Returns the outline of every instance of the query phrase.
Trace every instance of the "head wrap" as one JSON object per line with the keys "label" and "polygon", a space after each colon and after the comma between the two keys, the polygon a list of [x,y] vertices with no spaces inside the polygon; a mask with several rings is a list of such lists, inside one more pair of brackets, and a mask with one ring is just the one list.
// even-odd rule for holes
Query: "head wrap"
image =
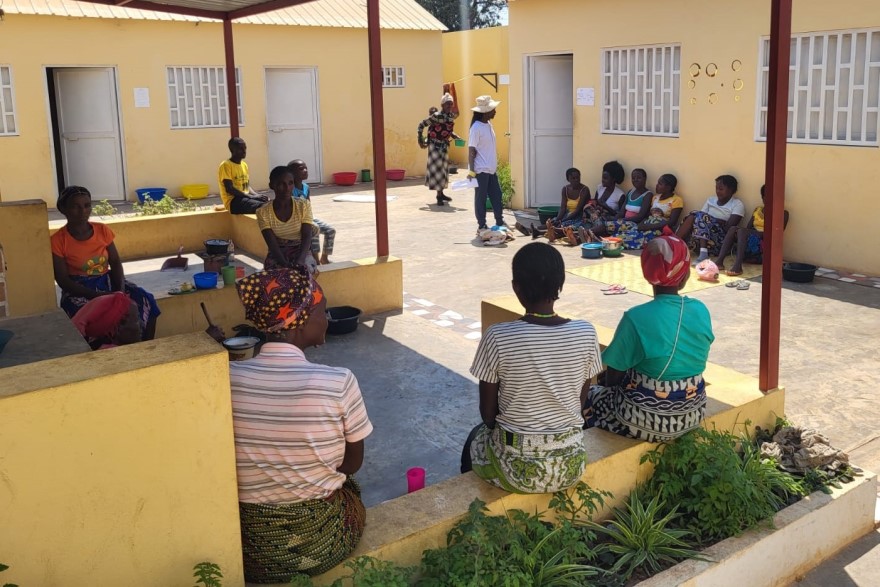
{"label": "head wrap", "polygon": [[312,309],[323,299],[323,292],[315,280],[304,269],[280,268],[272,270],[258,272],[239,280],[236,287],[247,317],[260,330],[274,332],[299,328],[305,324],[309,317]]}
{"label": "head wrap", "polygon": [[653,239],[643,249],[641,255],[641,263],[644,277],[650,283],[657,286],[674,287],[680,285],[690,270],[690,254],[685,242],[669,232]]}
{"label": "head wrap", "polygon": [[129,313],[132,300],[125,294],[120,292],[99,296],[89,301],[72,317],[72,323],[85,338],[92,339],[114,336],[120,324]]}
{"label": "head wrap", "polygon": [[454,103],[454,99],[452,95],[451,94],[447,92],[442,96],[440,101],[441,105],[441,106],[446,103],[449,102]]}

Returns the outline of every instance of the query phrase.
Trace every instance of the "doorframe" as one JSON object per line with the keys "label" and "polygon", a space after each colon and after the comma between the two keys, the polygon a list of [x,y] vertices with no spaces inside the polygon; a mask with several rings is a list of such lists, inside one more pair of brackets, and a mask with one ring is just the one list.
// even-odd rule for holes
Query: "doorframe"
{"label": "doorframe", "polygon": [[[524,159],[523,170],[523,180],[526,190],[524,197],[524,206],[533,207],[535,200],[536,187],[533,182],[535,178],[534,165],[534,160],[532,156],[531,135],[531,128],[533,101],[531,95],[533,82],[531,70],[531,65],[536,58],[547,57],[570,57],[572,62],[572,89],[574,92],[574,61],[575,51],[553,51],[528,53],[523,55],[523,97],[523,127],[524,131],[523,152]],[[572,135],[574,135],[574,116],[572,122]],[[574,136],[572,136],[572,145],[574,148]],[[574,93],[571,98],[574,105]]]}
{"label": "doorframe", "polygon": [[42,66],[45,103],[50,160],[53,171],[53,186],[56,194],[60,194],[61,189],[58,179],[59,175],[63,175],[63,170],[58,167],[60,162],[56,157],[56,150],[60,147],[55,140],[56,125],[53,121],[53,102],[55,98],[54,92],[50,94],[49,75],[52,74],[54,80],[54,71],[61,69],[111,69],[113,73],[113,88],[116,94],[116,110],[119,135],[120,160],[123,191],[121,195],[122,199],[116,202],[130,202],[128,193],[127,158],[125,147],[125,131],[122,114],[122,100],[120,88],[118,66],[110,64],[103,65],[97,64],[82,65],[70,64],[48,64]]}
{"label": "doorframe", "polygon": [[318,183],[311,179],[310,184],[315,183],[323,184],[323,127],[321,118],[320,97],[319,72],[318,66],[298,65],[272,65],[263,67],[264,75],[264,108],[266,113],[265,126],[266,147],[267,159],[269,155],[269,141],[268,114],[269,110],[268,105],[269,88],[268,87],[268,72],[271,70],[307,70],[312,72],[314,81],[314,89],[313,102],[316,115],[317,133],[316,149],[318,157],[317,166],[317,173]]}

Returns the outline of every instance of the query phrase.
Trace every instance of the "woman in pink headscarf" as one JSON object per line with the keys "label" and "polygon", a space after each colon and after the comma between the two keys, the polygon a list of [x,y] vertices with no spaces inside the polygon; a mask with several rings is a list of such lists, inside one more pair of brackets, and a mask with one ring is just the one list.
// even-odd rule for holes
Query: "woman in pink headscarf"
{"label": "woman in pink headscarf", "polygon": [[706,398],[702,375],[714,337],[709,312],[702,302],[678,294],[690,276],[690,256],[686,243],[667,230],[665,234],[650,241],[642,250],[641,261],[644,278],[653,285],[654,300],[627,310],[619,323],[612,342],[603,352],[603,361],[608,369],[599,379],[601,384],[590,389],[584,411],[587,427],[599,427],[621,435],[651,442],[669,441],[699,426],[705,414]]}

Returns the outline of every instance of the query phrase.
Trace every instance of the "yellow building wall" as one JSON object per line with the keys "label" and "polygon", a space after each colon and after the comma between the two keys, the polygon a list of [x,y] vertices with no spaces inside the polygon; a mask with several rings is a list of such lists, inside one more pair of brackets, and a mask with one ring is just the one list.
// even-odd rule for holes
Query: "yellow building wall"
{"label": "yellow building wall", "polygon": [[[716,2],[629,0],[623,3],[610,0],[519,0],[510,3],[510,74],[511,166],[516,185],[524,186],[525,105],[524,69],[526,56],[541,53],[573,53],[573,86],[595,88],[597,107],[574,106],[574,165],[581,169],[586,185],[593,186],[599,182],[604,161],[620,159],[628,173],[634,166],[647,169],[651,186],[663,172],[676,174],[687,209],[699,209],[714,190],[714,177],[729,173],[740,179],[739,195],[749,212],[760,203],[759,190],[764,181],[765,142],[755,141],[759,39],[769,34],[770,3],[763,0]],[[880,256],[869,253],[875,243],[872,213],[874,194],[870,187],[880,182],[879,148],[793,144],[788,145],[786,205],[792,219],[785,233],[785,259],[879,275]],[[681,106],[679,139],[601,134],[601,48],[642,45],[681,43]],[[794,4],[792,33],[880,26],[880,4],[873,0],[847,0],[833,4],[819,0],[800,0]],[[719,65],[719,74],[711,80],[704,75],[695,79],[696,87],[688,90],[688,67],[693,63]],[[581,34],[564,34],[564,22],[578,22],[589,28]],[[739,93],[731,88],[735,78],[743,79],[744,87]],[[524,190],[518,190],[513,207],[523,206]],[[743,69],[735,75],[730,63],[740,59]],[[714,105],[708,102],[709,92],[717,92],[719,99]]]}
{"label": "yellow building wall", "polygon": [[[218,164],[228,157],[229,128],[171,130],[165,66],[182,65],[224,66],[223,30],[219,23],[148,21],[6,15],[0,40],[2,63],[12,65],[20,136],[0,137],[0,157],[8,166],[0,178],[3,202],[38,197],[53,206],[57,196],[45,67],[114,66],[117,72],[128,197],[134,200],[136,187],[162,185],[178,196],[181,184],[206,182],[216,194]],[[247,159],[254,188],[267,190],[269,169],[266,118],[265,67],[317,67],[324,182],[332,180],[331,173],[373,168],[366,29],[354,29],[238,24],[233,26],[236,65],[242,70],[244,121],[239,133],[248,143]],[[441,91],[441,32],[382,30],[383,64],[406,67],[406,87],[384,90],[387,167],[406,169],[408,175],[424,175],[425,155],[417,145],[415,128]],[[133,88],[149,88],[151,107],[134,108]]]}
{"label": "yellow building wall", "polygon": [[0,549],[3,563],[12,567],[3,577],[18,584],[48,587],[92,587],[98,585],[156,586],[191,585],[193,565],[205,560],[220,564],[226,586],[244,586],[243,579],[227,353],[204,334],[194,334],[3,369],[0,399]]}
{"label": "yellow building wall", "polygon": [[9,316],[18,317],[46,312],[57,307],[53,273],[46,203],[40,200],[26,200],[28,201],[0,203],[0,242],[3,246],[6,265],[6,278]]}
{"label": "yellow building wall", "polygon": [[[511,139],[508,135],[511,114],[508,85],[499,83],[497,91],[483,79],[473,75],[477,73],[496,73],[500,76],[509,74],[508,26],[446,33],[442,35],[443,73],[443,83],[454,82],[461,112],[460,118],[456,125],[456,133],[466,139],[472,115],[469,109],[474,106],[477,97],[488,94],[502,101],[492,122],[495,129],[499,161],[509,161]],[[451,146],[450,159],[465,168],[468,160],[467,148]],[[439,102],[439,95],[434,102]]]}

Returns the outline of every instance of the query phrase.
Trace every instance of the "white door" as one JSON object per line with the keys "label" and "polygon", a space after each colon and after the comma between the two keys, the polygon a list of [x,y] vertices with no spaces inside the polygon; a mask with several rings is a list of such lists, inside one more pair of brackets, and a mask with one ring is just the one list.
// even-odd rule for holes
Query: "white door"
{"label": "white door", "polygon": [[526,202],[528,206],[558,205],[560,201],[560,190],[565,181],[565,170],[573,166],[573,60],[571,55],[528,56],[527,161],[526,170]]}
{"label": "white door", "polygon": [[266,68],[266,79],[268,148],[270,168],[280,165],[285,165],[293,159],[302,159],[308,165],[310,181],[316,183],[322,179],[320,133],[317,88],[317,71],[313,68]]}
{"label": "white door", "polygon": [[125,200],[125,194],[117,92],[114,68],[60,68],[54,70],[55,93],[61,148],[61,162],[65,185],[80,185],[89,189],[94,199]]}

